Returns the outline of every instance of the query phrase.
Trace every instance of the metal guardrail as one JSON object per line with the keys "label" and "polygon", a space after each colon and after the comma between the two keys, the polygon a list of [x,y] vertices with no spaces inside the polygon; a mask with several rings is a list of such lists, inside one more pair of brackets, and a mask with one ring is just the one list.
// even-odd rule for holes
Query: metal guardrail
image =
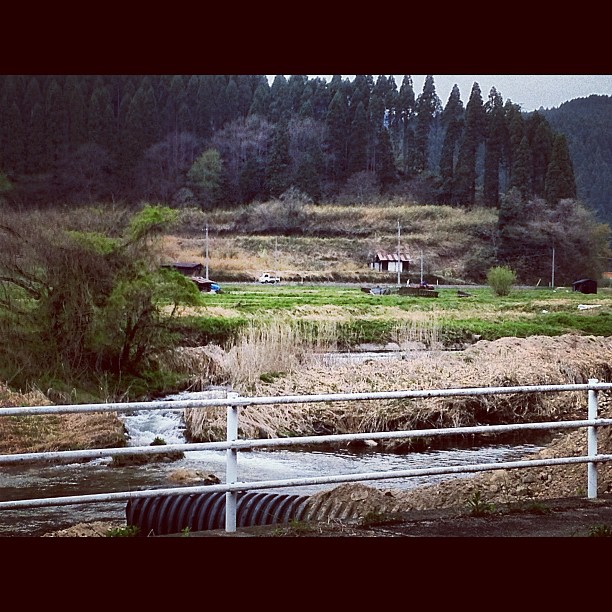
{"label": "metal guardrail", "polygon": [[[597,428],[612,425],[612,419],[598,419],[598,392],[612,389],[612,383],[601,383],[596,379],[589,379],[588,384],[545,385],[502,387],[484,387],[449,389],[263,397],[244,397],[229,392],[226,398],[121,403],[0,408],[0,416],[46,415],[67,413],[108,412],[124,413],[145,410],[181,411],[186,408],[227,407],[227,441],[139,447],[130,447],[0,455],[0,465],[39,462],[50,462],[141,454],[149,454],[207,450],[226,450],[226,484],[180,487],[46,498],[0,501],[0,510],[121,501],[135,498],[221,491],[226,493],[225,528],[227,532],[236,532],[236,504],[238,492],[261,489],[366,481],[434,475],[470,473],[496,470],[587,463],[587,494],[589,499],[597,498],[597,464],[612,461],[612,455],[597,453]],[[492,395],[526,393],[571,392],[587,392],[588,419],[552,422],[524,423],[505,425],[460,427],[437,429],[408,430],[266,439],[238,439],[239,408],[244,406],[347,401],[365,401],[389,399]],[[466,434],[495,433],[535,430],[557,430],[587,428],[587,455],[579,456],[417,469],[265,481],[242,482],[238,480],[238,451],[255,448],[314,445],[348,441],[432,437]]]}

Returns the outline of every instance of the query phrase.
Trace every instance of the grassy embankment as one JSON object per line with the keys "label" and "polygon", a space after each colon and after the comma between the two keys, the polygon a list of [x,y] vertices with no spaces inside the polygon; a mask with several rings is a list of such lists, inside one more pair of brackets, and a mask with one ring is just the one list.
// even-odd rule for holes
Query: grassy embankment
{"label": "grassy embankment", "polygon": [[488,288],[467,288],[468,297],[461,297],[456,289],[438,287],[438,298],[430,298],[366,294],[355,286],[284,284],[273,286],[227,283],[220,294],[202,294],[200,307],[184,308],[185,334],[192,335],[191,345],[206,341],[228,344],[249,326],[281,321],[300,330],[310,338],[317,337],[320,343],[342,350],[354,349],[359,344],[371,343],[382,345],[393,342],[420,341],[428,347],[433,343],[446,348],[480,339],[492,340],[509,336],[522,338],[534,335],[556,336],[567,333],[607,336],[612,335],[612,290],[604,287],[596,294],[585,295],[564,287],[553,289],[513,289],[509,296],[498,297]]}

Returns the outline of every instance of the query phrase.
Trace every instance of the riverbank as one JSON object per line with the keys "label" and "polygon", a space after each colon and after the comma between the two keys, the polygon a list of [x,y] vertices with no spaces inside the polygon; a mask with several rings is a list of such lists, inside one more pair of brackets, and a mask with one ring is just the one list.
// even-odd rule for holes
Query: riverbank
{"label": "riverbank", "polygon": [[[482,340],[462,351],[409,351],[394,360],[366,360],[357,365],[350,363],[327,364],[315,359],[302,363],[299,368],[254,380],[251,387],[236,390],[247,396],[280,396],[343,393],[363,393],[408,390],[491,387],[549,384],[585,383],[589,378],[610,381],[612,373],[612,337],[568,335],[554,337],[504,338],[493,341]],[[249,438],[354,433],[376,431],[504,424],[525,421],[540,421],[585,416],[585,393],[573,393],[532,395],[516,394],[492,396],[389,400],[370,402],[343,402],[284,405],[281,410],[272,410],[267,406],[251,406],[239,421],[241,437]],[[188,410],[184,414],[189,436],[194,442],[225,439],[225,415],[217,410]],[[202,360],[200,367],[212,369],[206,349],[194,349],[192,365],[197,368],[198,358]],[[410,448],[407,442],[382,441],[380,448],[399,450]],[[213,355],[215,362],[222,362],[222,355]]]}
{"label": "riverbank", "polygon": [[[261,395],[279,395],[318,392],[377,390],[405,388],[431,388],[565,383],[584,382],[589,378],[610,379],[609,365],[612,361],[612,341],[606,338],[569,336],[556,338],[535,337],[523,340],[508,338],[493,342],[480,342],[464,352],[443,354],[437,359],[400,360],[387,369],[383,363],[365,364],[361,367],[325,369],[319,366],[305,370],[302,376],[290,375],[262,385],[258,390]],[[418,512],[454,509],[464,513],[477,498],[484,507],[500,508],[509,503],[527,504],[534,508],[548,500],[583,498],[586,490],[586,466],[582,464],[506,471],[502,470],[406,491],[376,489],[359,485],[342,486],[323,493],[339,504],[351,502],[356,510],[350,520]],[[368,409],[347,405],[337,408],[326,407],[317,414],[337,429],[374,431],[377,422],[383,430],[391,417],[421,418],[443,427],[459,419],[470,422],[489,414],[498,419],[509,414],[525,420],[548,420],[586,417],[586,393],[546,394],[536,403],[510,396],[500,403],[473,404],[464,400],[435,404],[427,410],[420,404],[377,405]],[[74,422],[69,434],[54,422],[53,427],[37,427],[34,447],[31,436],[20,447],[17,438],[2,436],[4,452],[21,452],[25,449],[50,450],[62,448],[69,442],[82,448],[100,446],[101,422],[98,415],[65,415],[79,418],[78,428]],[[529,458],[582,455],[586,452],[586,434],[582,430],[557,436],[542,452]],[[292,407],[283,414],[280,422],[301,428],[314,421],[311,409]],[[3,388],[0,398],[4,405],[30,405],[49,402],[42,393],[21,397]],[[598,466],[599,494],[612,494],[612,467],[607,463]],[[599,453],[612,453],[612,434],[609,429],[601,429],[599,436]],[[601,392],[598,412],[602,418],[612,418],[610,395]],[[266,411],[264,422],[273,432],[278,423],[272,420],[277,411]],[[108,431],[118,433],[118,419],[109,414]],[[251,408],[244,435],[257,422]],[[20,422],[18,418],[8,417],[0,421],[15,424]],[[49,417],[35,417],[43,422]],[[404,427],[414,421],[404,420]]]}

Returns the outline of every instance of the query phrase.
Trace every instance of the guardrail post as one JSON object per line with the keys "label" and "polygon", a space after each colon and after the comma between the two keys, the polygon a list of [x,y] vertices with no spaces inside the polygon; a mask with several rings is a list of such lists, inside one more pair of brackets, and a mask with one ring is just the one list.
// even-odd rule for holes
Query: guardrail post
{"label": "guardrail post", "polygon": [[[237,491],[227,491],[226,497],[225,528],[226,532],[236,532],[236,527]],[[238,436],[238,406],[227,406],[227,442],[235,441]],[[237,449],[227,449],[226,454],[226,484],[234,484],[237,480]],[[234,397],[238,394],[230,394]]]}
{"label": "guardrail post", "polygon": [[[597,466],[596,462],[588,462],[587,467],[588,495],[589,499],[597,498]],[[587,453],[589,457],[595,457],[597,454],[597,428],[590,425],[587,429]],[[597,419],[598,411],[598,390],[588,390],[588,419],[591,420]],[[588,384],[595,384],[599,382],[598,379],[589,379]]]}

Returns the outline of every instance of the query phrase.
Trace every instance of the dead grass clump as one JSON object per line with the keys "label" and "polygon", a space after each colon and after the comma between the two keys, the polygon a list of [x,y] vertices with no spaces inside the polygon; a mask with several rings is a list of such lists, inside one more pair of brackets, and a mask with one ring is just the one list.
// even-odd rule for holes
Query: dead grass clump
{"label": "dead grass clump", "polygon": [[[592,377],[605,380],[610,378],[608,364],[612,359],[612,340],[607,338],[569,336],[554,338],[503,339],[493,342],[482,341],[462,352],[446,352],[403,360],[367,362],[356,365],[311,366],[268,383],[257,382],[253,395],[290,395],[387,391],[402,389],[432,389],[549,384],[583,382]],[[586,394],[577,392],[532,395],[514,394],[465,398],[430,398],[418,400],[332,403],[324,407],[304,403],[296,414],[302,424],[293,423],[292,430],[305,430],[312,434],[317,433],[317,424],[341,433],[467,425],[508,422],[553,420],[557,418],[584,418],[586,411]]]}
{"label": "dead grass clump", "polygon": [[[123,424],[117,417],[116,413],[89,413],[83,414],[5,416],[0,418],[0,452],[5,454],[35,452],[47,452],[93,448],[125,447],[125,432]],[[4,383],[0,383],[0,407],[37,406],[53,405],[48,397],[37,389],[24,393],[10,390]]]}
{"label": "dead grass clump", "polygon": [[242,334],[238,340],[226,353],[225,365],[232,386],[244,392],[253,390],[259,381],[269,381],[279,376],[294,374],[306,364],[312,354],[332,348],[336,341],[336,328],[334,323],[330,322],[315,326],[300,326],[288,320],[275,320],[263,323],[252,322]]}
{"label": "dead grass clump", "polygon": [[186,376],[188,382],[187,386],[189,390],[198,391],[203,390],[212,385],[221,385],[229,383],[227,356],[226,352],[219,346],[211,345],[192,347],[181,347],[165,353],[158,358],[161,366]]}
{"label": "dead grass clump", "polygon": [[[239,344],[228,351],[216,347],[217,382],[221,379],[242,395],[263,396],[306,395],[332,393],[364,393],[384,391],[484,387],[498,387],[585,382],[591,377],[609,381],[612,359],[612,339],[586,336],[532,337],[527,339],[505,338],[493,342],[482,341],[461,352],[411,351],[409,358],[386,361],[373,360],[355,364],[338,363],[327,365],[311,351],[316,339],[299,337],[295,326],[278,321],[258,330],[253,326]],[[254,406],[242,409],[239,421],[242,435],[249,437],[268,437],[433,428],[550,420],[565,418],[584,418],[586,413],[586,394],[581,392],[559,393],[552,392],[534,395],[521,393],[467,397],[432,398],[397,400]],[[192,420],[193,439],[225,439],[225,411],[201,411],[199,421]]]}
{"label": "dead grass clump", "polygon": [[[226,350],[214,345],[176,351],[166,358],[172,362],[174,368],[191,374],[191,389],[204,389],[212,385],[225,385],[243,394],[252,392],[260,383],[266,384],[283,377],[293,375],[306,368],[316,355],[334,345],[336,328],[332,321],[315,326],[306,326],[287,320],[259,323],[252,322],[232,347]],[[243,410],[239,421],[242,435],[254,437],[270,437],[280,432],[289,433],[301,428],[299,417],[294,410],[287,410],[285,406],[281,413],[268,408]],[[189,438],[196,440],[214,440],[225,436],[225,412],[212,408],[186,411],[185,417]]]}

